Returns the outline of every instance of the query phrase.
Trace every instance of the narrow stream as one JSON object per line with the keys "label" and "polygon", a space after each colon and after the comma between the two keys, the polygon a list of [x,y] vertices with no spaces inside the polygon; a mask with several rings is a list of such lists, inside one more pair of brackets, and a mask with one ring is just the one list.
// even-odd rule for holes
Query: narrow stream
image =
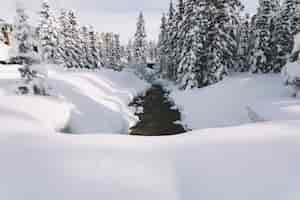
{"label": "narrow stream", "polygon": [[184,127],[178,123],[181,119],[181,114],[179,110],[174,108],[174,103],[170,101],[168,97],[169,93],[163,89],[163,87],[159,85],[154,85],[146,92],[145,96],[140,96],[134,99],[134,101],[129,105],[137,108],[136,115],[139,117],[140,121],[138,124],[130,129],[130,135],[152,136],[173,135],[178,134],[186,132],[185,131]]}

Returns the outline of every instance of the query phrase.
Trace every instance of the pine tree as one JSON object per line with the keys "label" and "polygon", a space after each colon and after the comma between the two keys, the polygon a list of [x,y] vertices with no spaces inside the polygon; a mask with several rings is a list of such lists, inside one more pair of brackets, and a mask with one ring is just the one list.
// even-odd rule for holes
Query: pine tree
{"label": "pine tree", "polygon": [[183,20],[181,26],[181,30],[178,34],[180,38],[182,46],[180,56],[180,62],[177,71],[177,81],[179,84],[180,88],[185,89],[201,87],[205,86],[207,79],[207,73],[208,71],[206,63],[206,53],[208,49],[205,49],[205,42],[207,38],[206,36],[208,28],[208,19],[206,13],[208,6],[208,2],[204,1],[188,0],[185,3],[185,7]]}
{"label": "pine tree", "polygon": [[98,44],[97,38],[97,34],[93,28],[94,27],[90,27],[89,29],[88,36],[88,40],[89,54],[89,58],[91,66],[90,68],[96,69],[97,67],[98,69],[103,66],[102,62],[101,51],[101,47],[97,46]]}
{"label": "pine tree", "polygon": [[250,15],[248,14],[247,13],[245,17],[243,20],[239,30],[239,34],[238,49],[237,53],[238,59],[237,68],[234,70],[240,72],[244,72],[249,71],[249,66],[250,68],[249,61],[250,44],[251,28]]}
{"label": "pine tree", "polygon": [[99,56],[101,66],[104,67],[104,51],[102,38],[100,33],[98,31],[96,34],[96,47],[98,50],[98,58]]}
{"label": "pine tree", "polygon": [[58,44],[59,44],[58,37],[58,26],[55,18],[52,12],[51,11],[48,1],[44,0],[42,4],[42,8],[40,12],[39,11],[40,17],[40,21],[38,27],[38,32],[40,43],[41,48],[42,60],[45,62],[54,63],[58,63],[59,61]]}
{"label": "pine tree", "polygon": [[147,54],[148,60],[152,63],[156,63],[157,61],[157,46],[155,42],[156,41],[150,41],[147,46]]}
{"label": "pine tree", "polygon": [[67,49],[68,44],[67,43],[69,36],[68,32],[69,28],[69,24],[67,16],[67,11],[65,10],[61,10],[60,15],[58,20],[59,24],[58,39],[59,37],[58,43],[59,41],[58,48],[59,57],[61,61],[61,62],[65,64],[68,60],[69,54],[68,56]]}
{"label": "pine tree", "polygon": [[179,34],[181,30],[181,27],[183,20],[185,8],[184,7],[184,1],[182,0],[178,0],[177,5],[177,10],[176,8],[175,16],[173,20],[173,24],[172,31],[169,37],[169,40],[171,40],[170,44],[171,44],[170,48],[172,49],[171,59],[173,63],[173,68],[172,79],[175,80],[177,79],[177,68],[180,62],[180,55],[183,42],[181,39]]}
{"label": "pine tree", "polygon": [[217,1],[203,0],[199,1],[195,0],[186,0],[184,8],[184,16],[180,28],[179,39],[181,46],[180,61],[177,73],[177,80],[180,84],[182,88],[188,88],[203,87],[220,81],[228,72],[228,68],[232,68],[237,63],[235,59],[237,50],[237,34],[236,30],[239,23],[239,12],[241,8],[241,3],[237,0],[215,0]]}
{"label": "pine tree", "polygon": [[167,20],[165,14],[163,14],[161,21],[160,30],[158,46],[159,61],[160,65],[160,70],[162,74],[163,72],[163,76],[167,74],[167,68],[168,64],[167,55],[167,38],[168,40],[167,33]]}
{"label": "pine tree", "polygon": [[276,16],[274,22],[275,22],[275,26],[273,38],[272,42],[273,44],[272,52],[274,53],[273,64],[275,73],[276,72],[280,72],[282,68],[286,63],[288,59],[288,57],[292,51],[293,47],[294,46],[292,25],[294,17],[295,9],[296,9],[295,0],[285,0],[282,5],[281,9],[280,10]]}
{"label": "pine tree", "polygon": [[32,57],[34,53],[33,44],[33,34],[31,26],[29,24],[28,19],[29,21],[29,17],[27,14],[25,9],[20,5],[19,4],[16,10],[16,14],[14,26],[14,27],[15,49],[17,58],[18,57]]}
{"label": "pine tree", "polygon": [[293,9],[293,17],[292,21],[291,26],[292,33],[294,36],[300,32],[300,0],[293,0],[294,4]]}
{"label": "pine tree", "polygon": [[175,20],[175,11],[172,0],[170,2],[168,14],[167,27],[167,37],[166,46],[167,64],[167,78],[171,80],[173,80],[175,76],[176,67],[173,59],[173,51],[176,45],[176,42],[173,37],[175,31],[176,33],[177,29],[176,31]]}
{"label": "pine tree", "polygon": [[19,85],[17,89],[17,93],[25,95],[29,94],[42,95],[46,95],[45,78],[44,74],[37,69],[33,69],[33,65],[38,63],[40,61],[39,56],[34,49],[35,42],[34,39],[34,29],[29,25],[28,20],[29,18],[24,8],[19,4],[16,11],[17,13],[14,26],[15,28],[14,34],[15,40],[15,46],[16,54],[14,59],[17,59],[14,61],[21,62],[22,66],[19,70],[21,77],[22,81],[20,85]]}
{"label": "pine tree", "polygon": [[113,37],[113,57],[114,63],[112,64],[118,68],[120,67],[121,61],[121,48],[120,39],[120,35],[116,34],[114,34]]}
{"label": "pine tree", "polygon": [[113,68],[115,61],[114,61],[113,44],[113,33],[104,33],[102,37],[103,37],[104,54],[104,60],[105,58],[104,64],[105,62],[105,67],[112,68]]}
{"label": "pine tree", "polygon": [[265,73],[272,72],[276,71],[272,63],[272,59],[274,56],[274,52],[272,52],[273,47],[272,38],[274,30],[274,16],[278,10],[279,6],[279,0],[259,0],[259,7],[258,12],[255,19],[255,28],[254,32],[255,36],[255,44],[254,48],[251,53],[250,63],[251,65],[251,71],[254,73]]}
{"label": "pine tree", "polygon": [[60,21],[60,28],[61,26],[60,35],[60,47],[59,49],[60,55],[63,59],[64,63],[67,68],[81,68],[85,67],[82,63],[83,58],[82,57],[83,54],[81,46],[79,30],[77,19],[74,12],[72,11],[63,11],[61,12]]}
{"label": "pine tree", "polygon": [[147,62],[146,59],[146,44],[147,46],[146,37],[145,21],[144,18],[142,11],[139,16],[137,24],[137,29],[134,38],[134,53],[133,51],[134,59],[136,64],[143,64]]}
{"label": "pine tree", "polygon": [[125,50],[125,57],[127,61],[127,62],[129,65],[132,64],[133,60],[133,45],[131,40],[129,40]]}
{"label": "pine tree", "polygon": [[90,53],[89,35],[89,31],[87,26],[84,26],[80,28],[80,40],[81,44],[80,45],[82,54],[81,54],[80,58],[81,58],[80,62],[80,66],[81,66],[88,69],[91,68],[92,63],[92,59]]}
{"label": "pine tree", "polygon": [[241,4],[239,0],[217,0],[215,1],[210,1],[208,10],[209,22],[210,23],[208,31],[208,46],[209,52],[207,65],[209,66],[208,80],[208,84],[212,84],[217,82],[223,79],[225,75],[227,75],[229,70],[233,69],[236,64],[236,54],[238,46],[237,45],[237,28],[239,24],[239,20],[240,18],[239,14],[241,9]]}

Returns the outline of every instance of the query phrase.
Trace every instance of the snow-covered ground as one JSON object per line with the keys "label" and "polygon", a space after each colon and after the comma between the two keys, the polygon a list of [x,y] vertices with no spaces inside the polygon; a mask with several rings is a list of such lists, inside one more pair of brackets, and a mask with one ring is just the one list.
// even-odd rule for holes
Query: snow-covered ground
{"label": "snow-covered ground", "polygon": [[293,98],[291,93],[284,84],[283,77],[280,75],[274,74],[262,75],[236,74],[215,85],[195,91],[183,91],[173,90],[171,96],[183,112],[184,123],[191,129],[198,129],[219,127],[234,126],[255,122],[253,115],[257,115],[258,121],[291,120],[300,120],[300,99]]}
{"label": "snow-covered ground", "polygon": [[[130,71],[119,73],[108,70],[102,70],[98,72],[65,72],[54,66],[41,66],[48,69],[50,92],[55,96],[47,97],[15,96],[12,92],[19,75],[17,71],[18,66],[0,66],[0,178],[0,199],[15,200],[25,199],[36,200],[74,200],[89,199],[120,200],[118,199],[142,200],[196,200],[200,199],[215,200],[298,200],[300,196],[300,114],[299,100],[290,97],[290,92],[285,88],[279,75],[236,75],[216,85],[197,91],[181,92],[174,90],[172,96],[182,107],[185,117],[185,122],[192,128],[221,127],[210,129],[197,130],[182,135],[161,137],[137,137],[113,133],[124,133],[137,119],[127,105],[135,95],[144,91],[149,85],[140,80]],[[68,128],[79,135],[62,134],[57,131],[63,128]],[[251,120],[264,122],[249,124]],[[225,128],[220,126],[236,126]]]}
{"label": "snow-covered ground", "polygon": [[9,52],[11,48],[4,44],[0,41],[0,61],[6,61],[9,57]]}
{"label": "snow-covered ground", "polygon": [[0,171],[0,199],[17,200],[21,199],[40,200],[67,200],[95,199],[116,200],[122,199],[139,200],[163,200],[167,199],[178,200],[196,200],[200,199],[217,200],[251,200],[255,199],[268,200],[298,200],[300,196],[299,186],[300,182],[300,132],[300,121],[290,121],[250,125],[239,127],[204,130],[177,136],[161,137],[137,137],[121,135],[80,135],[76,136],[54,133],[37,127],[24,121],[18,121],[19,128],[9,131],[0,129],[0,156],[1,160]]}
{"label": "snow-covered ground", "polygon": [[56,130],[66,128],[73,133],[126,133],[138,120],[133,111],[128,106],[134,97],[147,89],[149,85],[135,77],[132,72],[128,71],[121,73],[103,69],[101,72],[67,72],[59,69],[59,67],[45,65],[44,68],[48,70],[48,80],[50,91],[53,95],[52,97],[37,97],[19,96],[13,95],[14,88],[19,77],[18,66],[0,66],[0,94],[2,94],[0,105],[0,115],[5,115],[8,108],[9,112],[20,113],[24,116],[30,116],[35,120],[44,124],[49,125]]}

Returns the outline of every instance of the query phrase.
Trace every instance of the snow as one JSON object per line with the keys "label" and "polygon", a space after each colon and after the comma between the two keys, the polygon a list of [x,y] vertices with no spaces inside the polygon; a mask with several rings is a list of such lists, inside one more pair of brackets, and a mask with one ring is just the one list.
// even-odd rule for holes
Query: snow
{"label": "snow", "polygon": [[287,64],[284,68],[282,72],[283,76],[285,77],[286,81],[292,81],[296,78],[300,78],[300,66],[299,61],[295,62],[291,62],[287,63]]}
{"label": "snow", "polygon": [[[236,74],[215,85],[206,88],[195,90],[180,91],[173,88],[170,96],[178,105],[183,114],[183,123],[193,130],[200,129],[220,127],[235,126],[251,123],[257,121],[300,120],[300,100],[293,98],[291,93],[283,83],[283,79],[280,75],[274,74],[262,75],[240,74]],[[257,120],[253,119],[254,115]]]}
{"label": "snow", "polygon": [[0,61],[6,61],[9,57],[9,52],[11,48],[4,44],[0,41]]}
{"label": "snow", "polygon": [[65,102],[54,98],[49,97],[45,98],[46,97],[20,96],[1,96],[0,107],[0,119],[4,119],[6,117],[10,117],[32,121],[36,123],[36,126],[43,127],[50,129],[59,131],[66,128],[71,117],[72,106]]}
{"label": "snow", "polygon": [[281,122],[249,125],[245,126],[197,131],[183,135],[167,137],[137,137],[121,135],[80,135],[74,136],[55,133],[44,130],[39,130],[25,122],[17,123],[27,128],[21,131],[21,129],[9,131],[0,130],[1,161],[0,170],[0,198],[14,200],[22,199],[41,200],[54,199],[58,200],[71,199],[104,199],[108,200],[127,199],[142,199],[146,200],[161,199],[172,199],[176,200],[185,199],[192,200],[202,199],[217,200],[221,199],[228,200],[236,199],[291,200],[299,199],[300,195],[299,187],[300,179],[299,166],[300,140],[299,127],[300,121]]}
{"label": "snow", "polygon": [[[185,121],[192,129],[209,128],[190,132],[181,135],[160,137],[138,137],[113,133],[125,133],[127,128],[137,120],[128,104],[136,95],[145,91],[150,86],[139,79],[129,70],[119,73],[108,70],[102,70],[97,72],[85,71],[64,71],[58,66],[43,65],[36,68],[45,69],[53,97],[17,96],[13,94],[14,86],[19,77],[17,65],[13,66],[0,66],[0,119],[1,123],[0,136],[0,199],[18,200],[22,199],[39,200],[94,199],[117,200],[121,199],[142,200],[196,200],[200,199],[215,200],[253,200],[298,200],[300,196],[300,158],[300,100],[293,98],[283,84],[281,75],[235,75],[214,86],[195,91],[171,91],[171,96],[183,111]],[[57,131],[67,128],[78,135],[64,134]]]}
{"label": "snow", "polygon": [[11,96],[14,91],[16,83],[19,78],[18,65],[0,67],[0,82],[1,86],[0,94],[4,95],[0,104],[7,108],[24,113],[30,116],[34,115],[33,118],[41,121],[46,120],[45,124],[50,125],[56,130],[60,128],[66,128],[73,133],[118,133],[127,133],[130,127],[134,125],[139,119],[134,114],[134,110],[130,109],[128,105],[134,97],[143,92],[150,86],[139,79],[130,71],[125,71],[120,73],[104,69],[98,72],[85,71],[75,72],[61,70],[61,67],[48,65],[36,66],[34,68],[44,72],[44,74],[48,74],[48,83],[51,88],[50,92],[54,98],[46,98]]}
{"label": "snow", "polygon": [[50,84],[56,90],[55,93],[63,99],[70,102],[74,105],[74,110],[70,122],[70,126],[72,133],[101,133],[105,132],[114,133],[123,133],[127,134],[130,127],[134,125],[139,119],[134,115],[134,111],[127,106],[133,99],[134,97],[143,92],[150,86],[139,79],[130,71],[125,71],[120,73],[104,69],[98,72],[60,72],[56,70],[49,70],[49,80]]}

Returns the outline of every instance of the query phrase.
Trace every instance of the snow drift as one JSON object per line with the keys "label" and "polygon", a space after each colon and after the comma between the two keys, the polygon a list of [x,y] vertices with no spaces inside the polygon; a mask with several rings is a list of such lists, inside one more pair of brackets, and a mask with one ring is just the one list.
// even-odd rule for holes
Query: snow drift
{"label": "snow drift", "polygon": [[[215,85],[198,90],[179,91],[175,89],[172,91],[171,96],[182,111],[184,123],[188,125],[189,128],[194,129],[212,128],[219,127],[234,126],[251,123],[257,121],[290,120],[300,120],[300,100],[292,97],[291,92],[287,89],[281,76],[276,74],[261,75],[241,74],[236,74]],[[252,119],[255,114],[255,118],[260,120]]]}
{"label": "snow drift", "polygon": [[77,72],[65,71],[60,66],[44,65],[35,67],[45,72],[48,76],[49,91],[53,97],[51,98],[44,97],[12,96],[14,92],[16,83],[19,79],[18,65],[0,66],[0,83],[1,87],[0,92],[4,97],[0,105],[12,109],[16,112],[20,112],[32,117],[37,120],[46,122],[44,124],[52,126],[56,130],[64,126],[68,126],[68,131],[74,133],[128,133],[129,127],[133,126],[138,120],[134,113],[128,106],[135,96],[145,91],[150,85],[140,80],[130,71],[125,71],[121,73],[110,70],[104,69],[98,72],[84,71]]}
{"label": "snow drift", "polygon": [[[0,130],[1,161],[0,170],[0,199],[18,200],[23,199],[39,200],[92,199],[118,200],[122,199],[151,200],[155,199],[160,200],[170,199],[175,200],[196,200],[200,199],[219,200],[259,199],[264,200],[296,200],[300,198],[300,193],[299,189],[300,179],[299,167],[300,141],[299,127],[300,121],[288,122],[282,122],[258,124],[231,128],[214,129],[197,131],[183,135],[168,137],[139,137],[116,135],[80,135],[76,136],[59,134],[43,130],[31,129],[30,124],[18,121],[19,131],[12,131]],[[22,126],[26,125],[26,129],[21,131]]]}

